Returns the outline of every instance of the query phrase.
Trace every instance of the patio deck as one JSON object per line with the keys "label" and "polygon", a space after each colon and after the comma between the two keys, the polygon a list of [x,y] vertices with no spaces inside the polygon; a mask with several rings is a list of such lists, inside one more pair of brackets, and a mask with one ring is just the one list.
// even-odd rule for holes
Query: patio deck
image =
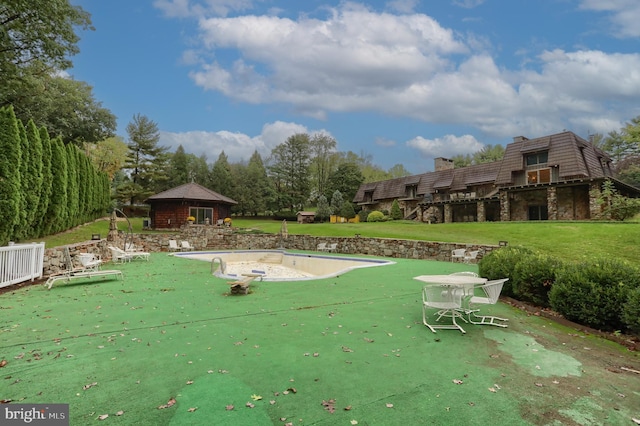
{"label": "patio deck", "polygon": [[632,424],[632,418],[640,418],[640,381],[638,356],[613,343],[551,322],[501,303],[482,310],[511,319],[507,329],[467,324],[465,335],[451,329],[433,333],[421,323],[421,283],[412,279],[416,275],[443,274],[476,268],[468,265],[419,260],[393,259],[397,264],[355,270],[334,278],[300,282],[253,282],[250,295],[229,296],[226,281],[211,276],[209,263],[153,253],[149,261],[114,266],[124,272],[124,280],[62,283],[49,290],[39,284],[0,294],[0,359],[8,362],[1,368],[0,399],[18,403],[70,403],[70,425],[88,425],[107,413],[105,424],[192,425],[354,425],[468,424],[479,425]]}

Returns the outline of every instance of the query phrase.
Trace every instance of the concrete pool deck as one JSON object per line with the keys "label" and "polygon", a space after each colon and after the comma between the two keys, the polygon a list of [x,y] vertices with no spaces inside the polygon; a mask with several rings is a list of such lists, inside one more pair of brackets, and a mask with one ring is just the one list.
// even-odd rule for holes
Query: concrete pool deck
{"label": "concrete pool deck", "polygon": [[212,276],[209,264],[154,252],[149,261],[114,266],[124,272],[124,281],[81,281],[59,284],[49,291],[41,285],[24,287],[0,295],[0,359],[8,362],[1,368],[0,399],[14,403],[70,403],[71,425],[94,424],[100,415],[109,415],[104,424],[193,425],[353,425],[467,424],[472,425],[561,425],[632,424],[640,415],[640,365],[639,355],[616,344],[572,329],[501,303],[482,310],[511,319],[507,330],[486,326],[467,326],[465,335],[449,329],[434,334],[421,324],[420,283],[412,279],[416,275],[449,273],[476,268],[468,265],[420,260],[394,259],[395,265],[354,270],[338,277],[310,281],[255,282],[249,295],[229,296],[226,281]]}

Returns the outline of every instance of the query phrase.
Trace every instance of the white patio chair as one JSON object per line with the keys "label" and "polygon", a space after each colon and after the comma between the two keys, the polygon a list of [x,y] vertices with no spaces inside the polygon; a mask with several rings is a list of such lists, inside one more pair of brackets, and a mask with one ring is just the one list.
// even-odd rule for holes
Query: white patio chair
{"label": "white patio chair", "polygon": [[454,249],[453,251],[452,249],[451,260],[453,262],[454,262],[459,259],[462,260],[464,260],[466,253],[466,249]]}
{"label": "white patio chair", "polygon": [[97,271],[100,267],[102,265],[102,261],[99,255],[96,255],[92,253],[79,253],[78,257],[84,271]]}
{"label": "white patio chair", "polygon": [[169,251],[172,252],[180,251],[181,249],[178,245],[176,240],[169,240]]}
{"label": "white patio chair", "polygon": [[193,246],[192,247],[188,241],[181,241],[181,247],[182,251],[192,251],[196,249]]}
{"label": "white patio chair", "polygon": [[323,243],[318,243],[317,246],[317,251],[326,251],[327,249],[327,243]]}
{"label": "white patio chair", "polygon": [[476,260],[479,253],[479,250],[473,250],[475,251],[470,251],[465,254],[463,258],[464,263],[468,264]]}
{"label": "white patio chair", "polygon": [[139,249],[132,243],[127,243],[125,246],[125,252],[129,254],[130,255],[132,259],[144,259],[142,260],[148,261],[151,253],[145,252]]}
{"label": "white patio chair", "polygon": [[480,287],[486,296],[473,296],[469,301],[469,307],[468,314],[469,322],[474,324],[489,325],[494,325],[500,327],[507,327],[507,325],[503,323],[509,320],[507,319],[493,316],[483,315],[477,315],[478,309],[473,309],[473,305],[482,304],[492,305],[497,303],[504,284],[509,278],[489,281]]}
{"label": "white patio chair", "polygon": [[112,261],[115,263],[120,263],[129,262],[133,257],[132,253],[128,253],[121,249],[113,246],[109,246],[112,256]]}
{"label": "white patio chair", "polygon": [[337,250],[337,243],[332,243],[327,247],[327,251],[332,252],[336,252]]}
{"label": "white patio chair", "polygon": [[[435,334],[437,329],[456,329],[465,334],[465,330],[456,323],[456,318],[464,319],[458,310],[461,308],[462,300],[460,293],[455,291],[455,287],[441,284],[431,284],[423,287],[423,304],[422,308],[423,314],[423,324],[429,328]],[[438,309],[435,313],[437,317],[435,321],[430,323],[427,319],[428,317],[428,309]],[[451,324],[445,324],[437,323],[443,318],[451,318]]]}

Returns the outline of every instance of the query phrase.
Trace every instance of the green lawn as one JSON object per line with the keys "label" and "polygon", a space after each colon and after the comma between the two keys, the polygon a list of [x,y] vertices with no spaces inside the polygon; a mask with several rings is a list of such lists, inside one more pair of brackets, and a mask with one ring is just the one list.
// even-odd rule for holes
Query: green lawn
{"label": "green lawn", "polygon": [[[510,245],[519,245],[544,252],[568,261],[574,261],[603,256],[613,256],[636,263],[640,256],[640,222],[554,222],[550,221],[538,222],[504,222],[429,224],[407,221],[391,221],[378,223],[310,224],[287,223],[288,233],[293,234],[303,234],[315,236],[339,237],[360,235],[366,237],[393,238],[496,245],[501,241],[508,241]],[[98,233],[105,237],[109,228],[109,220],[100,220],[75,229],[39,240],[46,242],[47,248],[91,239],[92,234]],[[268,233],[279,233],[281,226],[281,221],[261,219],[233,219],[234,228],[259,230]],[[133,218],[131,222],[134,233],[142,232],[142,219]],[[119,229],[126,231],[128,227],[127,222],[118,222]]]}

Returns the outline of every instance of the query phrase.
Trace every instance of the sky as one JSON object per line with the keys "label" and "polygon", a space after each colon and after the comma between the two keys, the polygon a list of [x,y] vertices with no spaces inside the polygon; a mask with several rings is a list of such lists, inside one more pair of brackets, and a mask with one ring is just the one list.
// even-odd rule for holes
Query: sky
{"label": "sky", "polygon": [[186,152],[215,161],[223,150],[230,162],[247,161],[256,149],[266,162],[273,148],[295,133],[326,134],[336,139],[338,151],[357,153],[386,170],[400,163],[413,175],[433,170],[434,158],[473,154],[487,145],[509,144],[515,136],[538,137],[569,130],[586,139],[592,134],[618,131],[640,111],[640,0],[421,0],[355,1],[312,0],[70,0],[90,13],[95,31],[79,31],[81,52],[72,58],[74,65],[67,74],[92,86],[95,99],[117,116],[117,134],[128,142],[126,127],[140,113],[158,124],[161,145],[173,152],[181,144]]}

